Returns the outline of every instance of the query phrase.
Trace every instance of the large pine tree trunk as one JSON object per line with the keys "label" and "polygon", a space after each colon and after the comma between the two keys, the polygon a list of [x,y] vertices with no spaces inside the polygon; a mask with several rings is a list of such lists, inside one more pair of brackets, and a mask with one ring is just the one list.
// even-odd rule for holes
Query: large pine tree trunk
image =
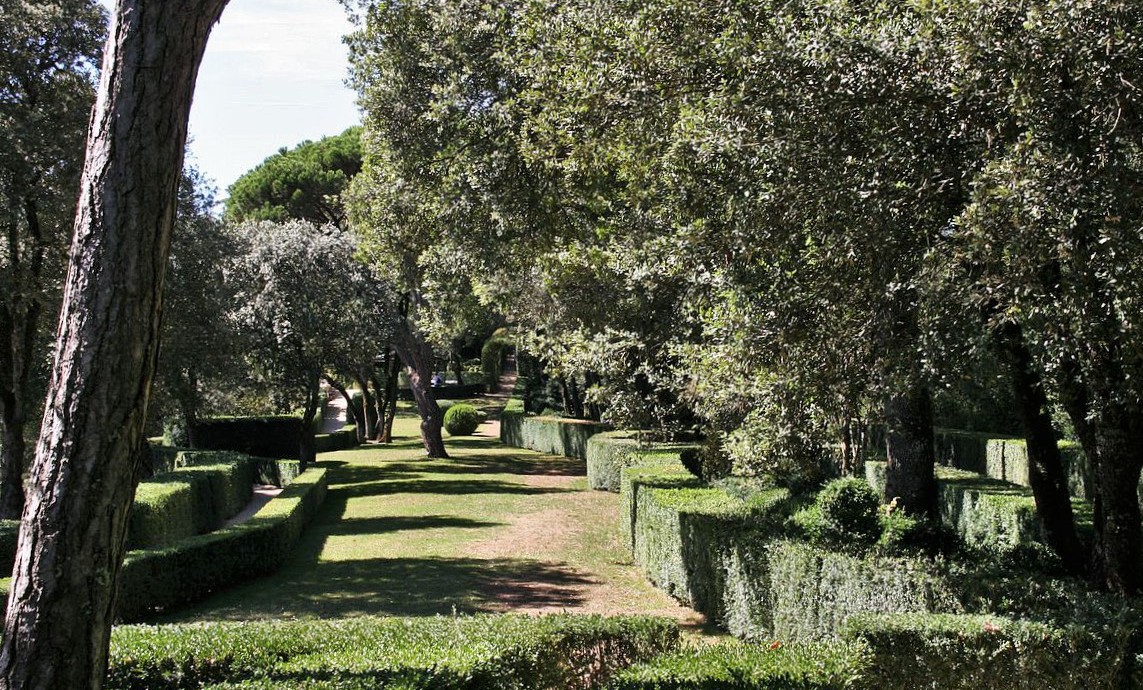
{"label": "large pine tree trunk", "polygon": [[1018,324],[1008,322],[995,331],[993,337],[996,348],[1009,371],[1016,405],[1016,414],[1021,423],[1025,435],[1029,465],[1029,478],[1042,528],[1048,544],[1061,559],[1066,569],[1074,574],[1082,573],[1087,561],[1077,534],[1065,470],[1049,411],[1049,403],[1041,377],[1035,367],[1031,353],[1026,347],[1022,330]]}
{"label": "large pine tree trunk", "polygon": [[[0,309],[0,334],[4,335],[0,347],[0,465],[0,519],[20,519],[24,506],[23,476],[26,465],[27,448],[24,438],[27,415],[27,398],[42,308],[36,300],[10,296],[8,309]],[[34,205],[29,200],[26,211],[29,231],[37,246],[27,261],[28,278],[36,284],[41,283],[43,266],[42,234],[38,228]],[[29,292],[39,292],[37,287],[29,286]]]}
{"label": "large pine tree trunk", "polygon": [[105,672],[117,580],[122,561],[128,515],[140,466],[144,421],[159,339],[160,305],[193,87],[209,33],[227,0],[120,0],[105,54],[97,102],[93,112],[48,399],[31,473],[0,653],[0,687],[9,690],[99,689]]}
{"label": "large pine tree trunk", "polygon": [[885,498],[889,501],[896,499],[899,507],[909,514],[935,517],[937,492],[934,472],[935,466],[931,398],[927,387],[915,384],[904,390],[894,391],[886,400],[884,407],[886,434],[887,468]]}
{"label": "large pine tree trunk", "polygon": [[443,415],[432,390],[430,384],[433,371],[433,354],[431,346],[413,328],[407,319],[402,319],[395,342],[395,348],[406,369],[414,399],[421,419],[420,425],[423,445],[429,458],[448,458],[442,436]]}
{"label": "large pine tree trunk", "polygon": [[1096,418],[1095,435],[1098,453],[1097,483],[1102,500],[1102,519],[1098,546],[1106,584],[1113,591],[1127,595],[1136,595],[1143,592],[1143,533],[1137,489],[1143,467],[1143,422],[1137,410],[1126,410],[1118,403],[1108,403]]}

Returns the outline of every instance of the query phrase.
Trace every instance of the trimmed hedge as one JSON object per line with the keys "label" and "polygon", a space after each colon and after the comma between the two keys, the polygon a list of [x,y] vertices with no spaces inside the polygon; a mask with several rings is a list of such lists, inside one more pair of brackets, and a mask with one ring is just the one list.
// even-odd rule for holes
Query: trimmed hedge
{"label": "trimmed hedge", "polygon": [[770,628],[770,602],[760,573],[765,571],[765,557],[759,550],[767,537],[780,529],[789,512],[790,493],[785,489],[765,489],[743,498],[731,494],[720,488],[704,486],[696,478],[660,466],[658,472],[645,473],[647,468],[636,467],[624,472],[624,479],[634,511],[632,538],[633,558],[655,585],[712,619],[723,623],[734,634],[750,638],[766,636]]}
{"label": "trimmed hedge", "polygon": [[534,450],[546,454],[586,459],[587,455],[587,442],[593,436],[608,430],[609,426],[599,422],[551,417],[537,417],[527,416],[523,410],[522,401],[514,399],[505,408],[501,415],[500,424],[500,440],[506,445]]}
{"label": "trimmed hedge", "polygon": [[689,450],[697,450],[698,446],[693,444],[640,444],[635,431],[609,431],[595,434],[588,438],[585,455],[588,481],[591,488],[616,492],[620,491],[622,469],[637,465],[670,464],[675,465],[681,464],[683,453]]}
{"label": "trimmed hedge", "polygon": [[827,644],[753,644],[727,643],[669,654],[619,672],[609,686],[609,690],[844,690],[859,687],[857,682],[864,672],[867,663],[864,651],[859,645],[837,643]]}
{"label": "trimmed hedge", "polygon": [[869,615],[852,617],[842,629],[842,637],[866,647],[870,659],[863,686],[885,690],[927,688],[938,690],[979,690],[983,688],[1015,688],[1065,690],[1089,690],[1140,687],[1123,677],[1121,640],[1102,638],[1090,630],[1066,629],[1034,622],[1016,621],[995,616],[961,615]]}
{"label": "trimmed hedge", "polygon": [[113,631],[106,690],[161,690],[191,687],[285,689],[295,688],[468,690],[583,689],[600,686],[618,669],[678,648],[678,628],[672,620],[642,617],[556,616],[482,616],[467,617],[391,618],[228,623],[151,627],[121,627]]}
{"label": "trimmed hedge", "polygon": [[340,429],[326,434],[316,434],[314,438],[315,448],[315,452],[319,453],[326,452],[331,452],[353,448],[359,445],[356,432],[356,425],[346,425]]}
{"label": "trimmed hedge", "polygon": [[450,406],[445,412],[443,418],[443,424],[450,436],[463,436],[472,435],[487,416],[475,407],[464,402]]}
{"label": "trimmed hedge", "polygon": [[259,458],[257,480],[259,484],[276,486],[282,488],[291,484],[301,473],[301,464],[299,460],[274,459]]}
{"label": "trimmed hedge", "polygon": [[[464,384],[446,384],[439,386],[432,387],[433,394],[438,400],[449,399],[465,399],[478,397],[484,394],[486,386],[482,383]],[[414,400],[414,396],[410,388],[400,388],[398,391],[398,398],[403,401],[410,401]]]}
{"label": "trimmed hedge", "polygon": [[142,482],[137,487],[129,522],[127,544],[129,549],[146,548],[170,543],[189,536],[214,530],[245,507],[250,499],[258,470],[257,460],[239,454],[222,452],[179,453],[175,460],[178,469]]}
{"label": "trimmed hedge", "polygon": [[779,639],[804,641],[826,639],[836,636],[842,625],[849,617],[859,613],[932,612],[958,612],[962,609],[954,586],[931,562],[918,558],[869,555],[859,557],[795,541],[778,541],[767,545],[768,573],[756,586],[766,589],[772,612],[771,634]]}
{"label": "trimmed hedge", "polygon": [[[157,612],[198,601],[216,591],[275,571],[291,556],[303,528],[312,518],[324,499],[327,485],[324,469],[313,468],[300,475],[291,485],[264,507],[249,521],[207,534],[193,536],[165,546],[127,552],[120,577],[116,616],[119,621],[138,621]],[[6,580],[0,591],[0,601],[7,602],[8,584]]]}
{"label": "trimmed hedge", "polygon": [[194,430],[195,448],[207,450],[230,450],[258,457],[299,459],[303,420],[294,416],[270,416],[266,417],[221,417],[198,420]]}
{"label": "trimmed hedge", "polygon": [[[1031,489],[1015,484],[948,467],[936,467],[939,516],[944,524],[956,531],[968,547],[1003,556],[1038,547],[1044,542]],[[1081,533],[1091,533],[1091,506],[1085,501],[1073,498],[1073,507]],[[866,477],[879,492],[884,490],[885,462],[866,460]]]}
{"label": "trimmed hedge", "polygon": [[120,580],[117,616],[122,621],[140,620],[153,613],[200,600],[213,592],[277,570],[291,555],[304,526],[309,522],[324,499],[327,485],[324,469],[313,468],[302,474],[249,521],[207,534],[190,537],[166,546],[130,551],[126,557]]}
{"label": "trimmed hedge", "polygon": [[481,366],[484,386],[488,392],[495,392],[499,384],[499,379],[502,374],[507,352],[514,344],[514,339],[502,332],[498,332],[488,339],[481,348]]}

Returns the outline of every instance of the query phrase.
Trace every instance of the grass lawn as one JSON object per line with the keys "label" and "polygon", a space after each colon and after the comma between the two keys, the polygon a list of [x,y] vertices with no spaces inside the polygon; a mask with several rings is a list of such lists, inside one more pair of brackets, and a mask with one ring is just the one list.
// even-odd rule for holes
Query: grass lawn
{"label": "grass lawn", "polygon": [[373,445],[320,455],[319,462],[330,469],[330,492],[321,512],[301,540],[296,557],[277,574],[222,593],[197,606],[165,617],[161,622],[199,620],[449,614],[455,612],[532,612],[649,613],[679,617],[688,628],[701,627],[701,618],[644,581],[618,538],[618,495],[587,489],[583,462],[504,447],[496,439],[480,436],[446,439],[450,460],[426,460],[419,438],[416,418],[411,415],[398,418],[392,446]]}

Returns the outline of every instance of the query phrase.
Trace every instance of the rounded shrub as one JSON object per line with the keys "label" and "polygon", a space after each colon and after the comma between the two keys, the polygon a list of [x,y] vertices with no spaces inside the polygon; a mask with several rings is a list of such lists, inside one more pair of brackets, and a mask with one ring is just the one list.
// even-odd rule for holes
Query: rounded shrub
{"label": "rounded shrub", "polygon": [[879,514],[880,502],[878,495],[866,480],[854,478],[843,478],[830,481],[817,496],[817,503],[825,530],[836,538],[869,542],[875,541],[880,537],[881,527]]}
{"label": "rounded shrub", "polygon": [[444,427],[451,436],[461,436],[473,434],[485,417],[485,414],[473,406],[465,403],[458,403],[449,407],[444,415]]}

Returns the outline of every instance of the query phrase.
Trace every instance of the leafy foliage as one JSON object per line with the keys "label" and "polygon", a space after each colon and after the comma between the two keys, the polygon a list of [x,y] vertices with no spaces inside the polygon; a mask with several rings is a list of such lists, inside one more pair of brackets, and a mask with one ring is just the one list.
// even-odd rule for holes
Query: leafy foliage
{"label": "leafy foliage", "polygon": [[485,414],[472,405],[461,403],[450,406],[444,413],[444,427],[451,436],[462,436],[471,435],[483,421]]}

